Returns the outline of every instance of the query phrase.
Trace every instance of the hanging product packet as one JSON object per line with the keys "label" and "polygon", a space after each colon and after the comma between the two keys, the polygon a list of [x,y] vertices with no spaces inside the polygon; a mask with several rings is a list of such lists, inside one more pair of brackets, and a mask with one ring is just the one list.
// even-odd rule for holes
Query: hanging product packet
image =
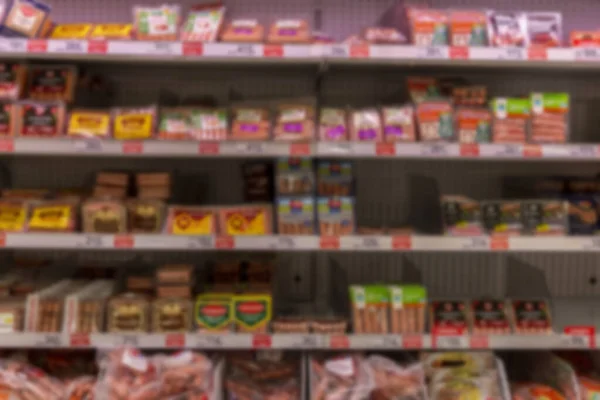
{"label": "hanging product packet", "polygon": [[174,205],[169,207],[167,216],[167,220],[165,224],[166,233],[176,235],[211,235],[217,233],[217,219],[215,210],[207,207],[180,206]]}
{"label": "hanging product packet", "polygon": [[448,45],[448,17],[446,12],[438,10],[409,8],[407,11],[412,30],[412,41],[415,46],[444,46]]}
{"label": "hanging product packet", "polygon": [[570,31],[570,40],[569,42],[571,47],[600,47],[600,32],[594,31]]}
{"label": "hanging product packet", "polygon": [[487,33],[487,18],[485,12],[481,11],[475,11],[455,10],[449,12],[450,38],[450,46],[488,46]]}
{"label": "hanging product packet", "polygon": [[526,14],[527,40],[527,44],[530,46],[557,47],[561,46],[562,42],[562,15],[557,12],[530,12]]}
{"label": "hanging product packet", "polygon": [[420,137],[422,141],[451,141],[454,137],[454,133],[452,115],[452,106],[449,101],[441,100],[435,101],[427,101],[420,103],[417,107],[417,118],[419,125]]}
{"label": "hanging product packet", "polygon": [[450,300],[446,301],[432,301],[430,307],[430,311],[429,326],[433,334],[468,334],[471,323],[472,317],[466,304],[462,301],[457,301]]}
{"label": "hanging product packet", "polygon": [[174,41],[178,39],[178,32],[180,17],[180,7],[177,5],[163,5],[156,7],[143,7],[137,6],[133,8],[134,24],[134,28],[137,39],[142,40],[155,41],[159,40],[170,41]]}
{"label": "hanging product packet", "polygon": [[297,43],[309,43],[311,40],[311,30],[308,21],[296,19],[281,19],[276,21],[270,26],[267,38],[267,42],[276,44]]}
{"label": "hanging product packet", "polygon": [[385,142],[416,142],[416,131],[414,115],[414,108],[408,104],[407,106],[391,106],[382,108],[383,132]]}
{"label": "hanging product packet", "polygon": [[531,96],[531,102],[532,120],[531,125],[530,140],[535,143],[564,143],[568,141],[569,131],[569,117],[570,97],[568,93],[533,93]]}
{"label": "hanging product packet", "polygon": [[468,108],[459,108],[455,114],[455,127],[459,143],[489,143],[491,140],[491,124],[492,116],[490,111],[486,109]]}
{"label": "hanging product packet", "polygon": [[525,143],[529,132],[531,113],[531,104],[529,99],[513,98],[494,98],[492,102],[493,121],[492,138],[494,143]]}
{"label": "hanging product packet", "polygon": [[192,138],[198,140],[221,141],[227,139],[228,129],[228,122],[227,111],[224,109],[196,109],[191,111],[190,116],[190,131]]}
{"label": "hanging product packet", "polygon": [[360,141],[381,142],[383,138],[381,115],[377,109],[364,109],[362,110],[356,110],[351,112],[351,121],[350,132],[352,141]]}
{"label": "hanging product packet", "polygon": [[225,7],[209,7],[196,10],[190,11],[185,22],[182,27],[180,36],[182,41],[207,42],[215,42],[217,39],[224,21]]}
{"label": "hanging product packet", "polygon": [[322,108],[320,113],[319,134],[319,140],[324,141],[348,141],[347,116],[346,110],[339,108]]}
{"label": "hanging product packet", "polygon": [[144,108],[117,108],[113,109],[113,135],[116,140],[139,140],[148,139],[153,137],[157,110],[155,106],[149,106]]}
{"label": "hanging product packet", "polygon": [[487,16],[488,20],[487,24],[488,34],[488,39],[491,46],[498,47],[524,47],[527,42],[526,18],[524,13],[514,12],[508,12],[488,11]]}

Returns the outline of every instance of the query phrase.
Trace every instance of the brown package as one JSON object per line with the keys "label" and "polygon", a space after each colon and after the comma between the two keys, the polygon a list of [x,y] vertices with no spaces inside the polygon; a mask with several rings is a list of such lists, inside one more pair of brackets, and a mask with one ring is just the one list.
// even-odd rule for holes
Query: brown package
{"label": "brown package", "polygon": [[309,43],[312,37],[309,25],[306,20],[277,20],[270,26],[267,41],[270,43],[280,44],[291,43]]}
{"label": "brown package", "polygon": [[164,172],[165,173],[161,172],[157,173],[140,173],[136,174],[136,184],[138,187],[151,186],[170,186],[171,182],[171,174]]}
{"label": "brown package", "polygon": [[129,183],[129,178],[128,174],[124,173],[117,173],[101,172],[96,175],[96,185],[110,186],[121,187],[126,188]]}
{"label": "brown package", "polygon": [[181,298],[190,299],[192,296],[191,287],[187,285],[178,285],[174,286],[168,285],[161,285],[156,288],[157,297],[162,298]]}
{"label": "brown package", "polygon": [[62,300],[58,299],[40,299],[38,306],[38,314],[37,325],[35,331],[38,332],[58,332],[61,330],[61,326],[63,311]]}
{"label": "brown package", "polygon": [[164,203],[156,200],[131,200],[127,202],[127,210],[129,231],[133,233],[156,233],[161,232],[164,214]]}
{"label": "brown package", "polygon": [[127,293],[111,298],[108,303],[107,331],[116,333],[125,332],[123,333],[147,332],[149,329],[149,303],[146,297],[137,295],[132,293]]}
{"label": "brown package", "polygon": [[97,186],[93,188],[92,197],[102,199],[110,198],[117,199],[124,199],[126,196],[126,188],[117,187],[103,186]]}
{"label": "brown package", "polygon": [[63,101],[69,103],[73,101],[75,89],[75,85],[77,80],[77,71],[75,67],[71,66],[58,66],[34,65],[29,67],[28,76],[28,85],[29,99],[40,101]]}
{"label": "brown package", "polygon": [[25,306],[24,301],[14,298],[8,298],[0,303],[0,334],[9,333],[20,332],[23,330],[23,326],[25,311]]}
{"label": "brown package", "polygon": [[190,301],[186,299],[168,298],[154,300],[152,306],[152,328],[153,332],[158,332],[162,333],[167,332],[187,332],[191,330],[192,324],[192,306]]}
{"label": "brown package", "polygon": [[328,318],[320,318],[316,319],[311,322],[311,328],[312,332],[316,334],[341,335],[346,333],[348,322],[345,318],[339,318],[332,317]]}
{"label": "brown package", "polygon": [[149,186],[147,187],[138,188],[138,198],[143,199],[167,200],[171,197],[170,187],[157,186],[153,187]]}
{"label": "brown package", "polygon": [[25,85],[27,71],[25,66],[21,64],[11,63],[0,63],[0,99],[5,100],[16,100],[22,97],[24,85]]}
{"label": "brown package", "polygon": [[78,314],[76,324],[76,333],[86,333],[86,334],[102,332],[103,331],[104,309],[104,302],[99,300],[84,300],[79,302]]}
{"label": "brown package", "polygon": [[268,111],[265,109],[253,107],[236,107],[233,111],[233,115],[230,138],[233,140],[249,141],[254,140],[267,140],[270,138],[271,130],[271,124]]}
{"label": "brown package", "polygon": [[264,27],[257,20],[247,19],[236,19],[227,24],[221,36],[221,42],[250,43],[259,43],[263,41],[265,33]]}
{"label": "brown package", "polygon": [[154,290],[154,281],[152,277],[148,276],[141,276],[133,275],[127,277],[126,282],[127,291],[136,292],[146,292]]}
{"label": "brown package", "polygon": [[307,319],[300,317],[279,317],[271,322],[271,326],[274,333],[309,333],[310,327],[310,323]]}
{"label": "brown package", "polygon": [[194,266],[187,264],[183,264],[179,265],[166,265],[158,268],[156,272],[156,279],[158,284],[190,284],[193,280]]}
{"label": "brown package", "polygon": [[83,232],[105,233],[106,234],[125,233],[127,230],[127,211],[121,202],[100,200],[91,200],[84,203],[82,207],[82,222]]}
{"label": "brown package", "polygon": [[25,101],[15,105],[15,126],[16,136],[27,137],[55,137],[60,136],[64,133],[66,116],[65,104],[57,102],[50,102],[46,103]]}
{"label": "brown package", "polygon": [[300,104],[278,105],[276,120],[273,133],[274,140],[291,141],[309,141],[314,139],[315,135],[315,111],[313,106]]}

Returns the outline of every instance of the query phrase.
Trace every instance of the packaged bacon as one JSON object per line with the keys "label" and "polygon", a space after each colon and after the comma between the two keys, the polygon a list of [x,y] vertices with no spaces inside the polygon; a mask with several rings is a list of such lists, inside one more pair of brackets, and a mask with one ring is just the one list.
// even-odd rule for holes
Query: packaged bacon
{"label": "packaged bacon", "polygon": [[480,300],[473,300],[470,305],[473,318],[472,334],[485,334],[496,335],[509,334],[511,331],[511,323],[509,319],[509,313],[503,300],[484,299]]}
{"label": "packaged bacon", "polygon": [[446,12],[440,10],[422,9],[410,8],[408,12],[409,21],[412,29],[412,41],[415,46],[444,46],[448,45],[448,17]]}
{"label": "packaged bacon", "polygon": [[381,111],[382,114],[383,126],[384,141],[389,142],[412,142],[416,141],[416,131],[414,109],[410,104],[406,106],[394,106],[383,107]]}
{"label": "packaged bacon", "polygon": [[563,143],[567,142],[569,134],[569,103],[570,97],[568,93],[533,93],[531,96],[531,109],[532,113],[530,141],[536,143]]}
{"label": "packaged bacon", "polygon": [[470,108],[459,108],[455,114],[455,127],[459,143],[487,143],[491,141],[491,124],[492,116],[490,111],[486,109]]}
{"label": "packaged bacon", "polygon": [[487,16],[488,20],[487,24],[488,34],[488,39],[491,46],[498,47],[524,47],[527,41],[526,18],[525,13],[515,12],[510,12],[488,11]]}
{"label": "packaged bacon", "polygon": [[270,43],[282,44],[287,43],[309,43],[311,40],[311,30],[307,21],[295,19],[282,19],[274,22],[269,29],[267,40]]}
{"label": "packaged bacon", "polygon": [[531,104],[529,99],[513,98],[495,98],[492,102],[493,121],[492,136],[493,142],[498,143],[525,143],[528,135],[531,116]]}
{"label": "packaged bacon", "polygon": [[548,334],[552,332],[552,322],[549,304],[546,300],[536,299],[531,299],[527,300],[513,300],[511,305],[515,326],[515,333],[520,334]]}
{"label": "packaged bacon", "polygon": [[374,109],[365,109],[361,110],[356,110],[351,113],[351,121],[350,132],[352,141],[362,141],[381,142],[383,137],[381,116],[378,110]]}
{"label": "packaged bacon", "polygon": [[438,100],[434,101],[424,101],[417,106],[417,118],[419,127],[421,141],[451,141],[454,137],[454,131],[452,117],[452,106],[450,102],[446,100]]}
{"label": "packaged bacon", "polygon": [[225,42],[250,43],[259,43],[264,40],[265,32],[264,26],[254,19],[236,19],[227,24],[221,36],[221,41]]}
{"label": "packaged bacon", "polygon": [[487,46],[488,42],[487,37],[487,20],[485,12],[481,11],[474,11],[457,10],[449,12],[450,38],[450,46]]}
{"label": "packaged bacon", "polygon": [[320,112],[319,131],[319,140],[324,141],[348,141],[347,115],[346,110],[342,108],[322,108]]}
{"label": "packaged bacon", "polygon": [[600,47],[600,32],[596,31],[571,31],[570,34],[570,47]]}

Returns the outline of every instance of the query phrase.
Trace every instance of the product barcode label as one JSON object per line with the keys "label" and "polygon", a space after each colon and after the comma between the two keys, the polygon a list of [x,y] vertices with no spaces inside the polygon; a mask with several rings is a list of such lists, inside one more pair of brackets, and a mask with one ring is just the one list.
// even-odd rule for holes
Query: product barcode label
{"label": "product barcode label", "polygon": [[115,337],[114,346],[117,347],[121,347],[125,346],[138,347],[139,343],[139,339],[137,335],[118,335]]}
{"label": "product barcode label", "polygon": [[200,334],[196,336],[195,344],[197,345],[194,347],[210,349],[215,348],[223,348],[224,346],[221,336]]}
{"label": "product barcode label", "polygon": [[447,156],[448,154],[447,146],[444,144],[437,143],[439,144],[424,144],[421,148],[421,154],[424,156]]}
{"label": "product barcode label", "polygon": [[168,42],[154,42],[152,46],[151,47],[151,52],[158,54],[173,54],[174,52],[173,46]]}
{"label": "product barcode label", "polygon": [[580,158],[578,157],[593,158],[597,156],[597,151],[596,146],[584,145],[576,145],[578,146],[573,146],[571,149],[570,156]]}
{"label": "product barcode label", "polygon": [[484,237],[473,237],[469,238],[465,238],[465,242],[463,244],[463,249],[470,250],[488,250],[490,247],[488,238]]}
{"label": "product barcode label", "polygon": [[396,349],[401,348],[401,337],[399,336],[386,335],[382,337],[382,347],[386,349]]}
{"label": "product barcode label", "polygon": [[561,341],[563,346],[566,348],[590,348],[590,340],[588,336],[578,335],[564,335]]}
{"label": "product barcode label", "polygon": [[20,53],[26,51],[27,44],[27,40],[21,39],[8,39],[2,38],[0,41],[0,52],[13,52]]}
{"label": "product barcode label", "polygon": [[348,58],[349,54],[348,47],[343,45],[332,45],[330,49],[330,57],[344,58]]}
{"label": "product barcode label", "polygon": [[266,145],[263,143],[238,143],[237,148],[238,152],[248,155],[262,155],[266,153]]}
{"label": "product barcode label", "polygon": [[600,59],[600,49],[596,48],[579,48],[575,50],[575,60],[578,61],[599,61]]}
{"label": "product barcode label", "polygon": [[80,238],[82,239],[76,243],[76,247],[83,248],[100,248],[104,247],[104,241],[102,236],[98,235],[84,235]]}
{"label": "product barcode label", "polygon": [[442,349],[463,349],[468,347],[467,338],[463,336],[435,336],[435,347]]}
{"label": "product barcode label", "polygon": [[301,335],[292,347],[293,348],[314,349],[319,347],[319,343],[318,336],[308,334],[310,335]]}
{"label": "product barcode label", "polygon": [[521,157],[522,155],[522,146],[518,145],[508,144],[509,145],[504,145],[499,148],[495,155],[497,156],[504,157]]}
{"label": "product barcode label", "polygon": [[197,237],[190,237],[188,238],[187,247],[190,249],[209,249],[214,247],[213,245],[213,241],[212,237],[208,236],[204,237],[201,236]]}
{"label": "product barcode label", "polygon": [[68,40],[62,41],[57,42],[57,46],[52,50],[59,52],[70,53],[86,53],[87,51],[86,47],[87,43],[86,41]]}
{"label": "product barcode label", "polygon": [[499,49],[500,51],[499,55],[499,59],[504,60],[525,60],[526,58],[525,54],[525,50],[521,48],[507,48],[505,49]]}
{"label": "product barcode label", "polygon": [[36,346],[39,347],[60,347],[62,344],[62,338],[60,334],[44,334],[40,339],[40,340],[36,342]]}
{"label": "product barcode label", "polygon": [[420,48],[419,51],[418,56],[419,58],[428,59],[443,59],[448,58],[447,52],[447,48],[437,47],[426,47],[424,48]]}
{"label": "product barcode label", "polygon": [[357,249],[370,250],[377,250],[381,248],[381,246],[378,238],[376,237],[364,237],[359,239],[359,243],[357,243],[356,247]]}
{"label": "product barcode label", "polygon": [[294,249],[296,247],[295,238],[291,237],[282,236],[280,237],[275,238],[275,242],[274,242],[272,247],[275,249],[288,250]]}
{"label": "product barcode label", "polygon": [[256,50],[254,45],[250,44],[237,44],[232,48],[228,51],[227,55],[236,57],[253,57],[257,55],[258,53]]}
{"label": "product barcode label", "polygon": [[75,151],[80,152],[100,152],[103,150],[102,141],[98,139],[89,138],[91,139],[82,139],[74,141],[74,145]]}

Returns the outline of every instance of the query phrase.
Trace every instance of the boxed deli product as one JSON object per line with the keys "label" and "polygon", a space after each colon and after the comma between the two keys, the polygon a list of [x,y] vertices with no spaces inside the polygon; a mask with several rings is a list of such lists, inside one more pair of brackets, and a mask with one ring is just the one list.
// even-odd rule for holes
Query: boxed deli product
{"label": "boxed deli product", "polygon": [[568,141],[569,131],[569,107],[570,97],[568,93],[533,93],[531,96],[531,106],[532,116],[530,137],[530,141],[536,143],[564,143]]}
{"label": "boxed deli product", "polygon": [[482,235],[484,231],[481,216],[481,210],[479,202],[473,200],[466,197],[458,196],[443,196],[441,202],[443,223],[445,234],[453,236],[467,235],[471,236]]}
{"label": "boxed deli product", "polygon": [[520,235],[523,231],[523,222],[521,214],[521,203],[518,201],[507,201],[500,200],[496,201],[484,201],[481,205],[482,217],[484,226],[487,233],[493,235]]}
{"label": "boxed deli product", "polygon": [[494,143],[525,143],[527,139],[530,125],[531,109],[531,103],[529,99],[513,98],[494,98],[492,102],[493,119],[492,138]]}

